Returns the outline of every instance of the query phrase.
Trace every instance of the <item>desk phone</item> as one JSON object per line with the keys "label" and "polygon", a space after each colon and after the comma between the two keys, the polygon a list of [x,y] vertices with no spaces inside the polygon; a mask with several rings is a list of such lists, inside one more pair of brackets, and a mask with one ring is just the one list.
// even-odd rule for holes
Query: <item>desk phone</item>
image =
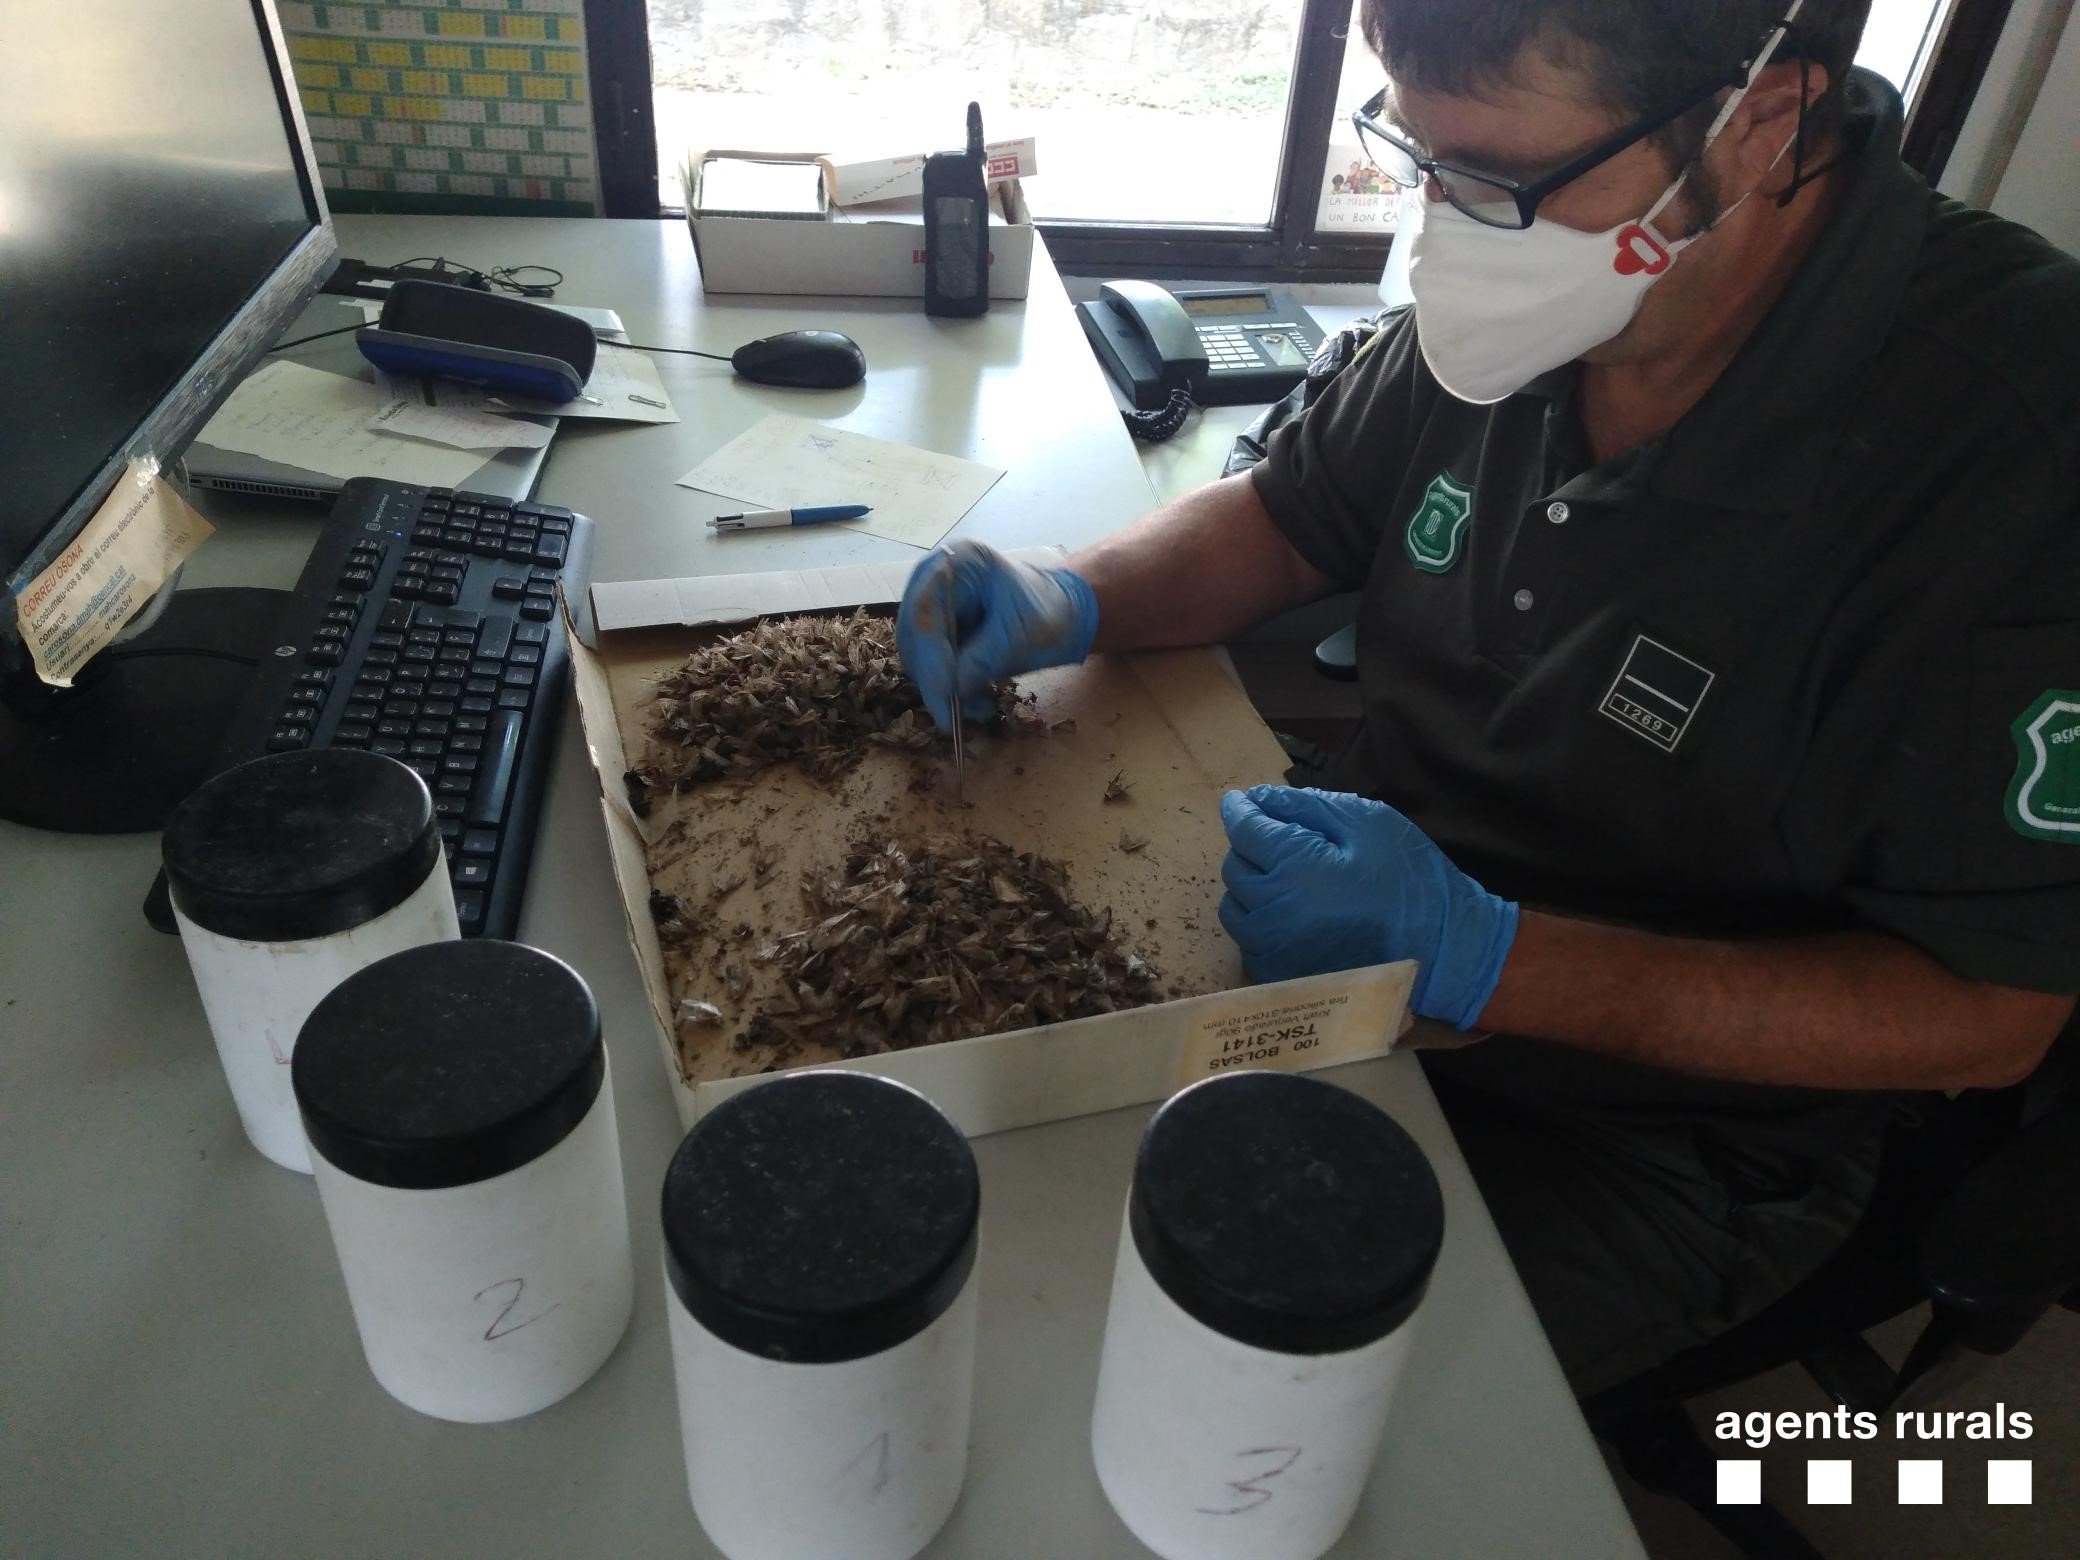
{"label": "desk phone", "polygon": [[1301,307],[1279,289],[1248,286],[1191,290],[1175,293],[1149,282],[1115,281],[1101,285],[1099,300],[1078,305],[1078,315],[1094,350],[1114,380],[1142,411],[1163,408],[1172,389],[1187,389],[1201,405],[1268,403],[1279,399],[1299,383],[1325,332]]}

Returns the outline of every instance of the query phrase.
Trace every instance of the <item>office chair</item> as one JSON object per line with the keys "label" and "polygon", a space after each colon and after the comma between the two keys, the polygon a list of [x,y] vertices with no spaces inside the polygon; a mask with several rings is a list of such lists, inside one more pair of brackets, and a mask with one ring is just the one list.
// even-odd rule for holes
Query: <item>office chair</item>
{"label": "office chair", "polygon": [[[2030,1079],[2011,1089],[1922,1096],[1888,1132],[1871,1207],[1841,1248],[1805,1282],[1746,1322],[1580,1404],[1589,1423],[1643,1487],[1683,1499],[1751,1560],[1817,1560],[1820,1552],[1774,1507],[1717,1504],[1714,1451],[1685,1410],[1687,1401],[1796,1361],[1838,1405],[1889,1415],[1967,1374],[1973,1358],[2008,1353],[2055,1303],[2080,1312],[2080,1070],[2080,1025],[2073,1025]],[[1861,1334],[1925,1302],[1932,1315],[1899,1369],[1893,1370]]]}

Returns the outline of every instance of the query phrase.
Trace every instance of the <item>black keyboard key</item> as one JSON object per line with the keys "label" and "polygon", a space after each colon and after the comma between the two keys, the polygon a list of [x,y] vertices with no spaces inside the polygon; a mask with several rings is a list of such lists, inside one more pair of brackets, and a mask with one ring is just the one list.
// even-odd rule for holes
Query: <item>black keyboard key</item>
{"label": "black keyboard key", "polygon": [[400,653],[402,661],[409,663],[431,663],[436,657],[435,647],[425,645],[411,645],[407,644]]}
{"label": "black keyboard key", "polygon": [[343,652],[339,645],[332,643],[313,644],[303,657],[307,663],[314,666],[339,666],[343,659]]}
{"label": "black keyboard key", "polygon": [[497,831],[489,829],[468,829],[463,832],[460,842],[460,852],[466,856],[489,856],[496,854],[499,837]]}
{"label": "black keyboard key", "polygon": [[440,759],[444,751],[444,745],[439,739],[417,738],[408,743],[408,755],[413,758],[423,758]]}
{"label": "black keyboard key", "polygon": [[473,775],[479,767],[479,756],[474,754],[460,753],[451,753],[442,758],[442,769],[444,774]]}
{"label": "black keyboard key", "polygon": [[457,731],[448,738],[448,750],[458,754],[474,755],[481,752],[483,744],[482,736],[478,733]]}
{"label": "black keyboard key", "polygon": [[524,595],[525,587],[524,579],[513,577],[502,577],[493,580],[493,594],[496,598],[506,600],[518,600]]}
{"label": "black keyboard key", "polygon": [[521,603],[520,610],[522,617],[543,622],[554,615],[555,605],[553,598],[530,595]]}
{"label": "black keyboard key", "polygon": [[376,578],[375,571],[365,568],[349,568],[343,571],[339,583],[342,590],[365,591],[374,587]]}
{"label": "black keyboard key", "polygon": [[411,608],[409,604],[396,601],[387,601],[384,606],[378,621],[378,628],[387,631],[401,631],[408,626]]}
{"label": "black keyboard key", "polygon": [[567,538],[555,535],[544,535],[537,541],[534,558],[539,563],[560,568],[566,560],[568,548]]}
{"label": "black keyboard key", "polygon": [[466,713],[457,717],[453,722],[453,728],[458,734],[479,736],[486,730],[487,716],[481,713],[472,714]]}
{"label": "black keyboard key", "polygon": [[423,594],[426,600],[445,605],[454,605],[460,598],[460,590],[458,585],[444,582],[436,582],[427,588]]}
{"label": "black keyboard key", "polygon": [[502,711],[521,711],[526,709],[532,701],[532,690],[520,688],[506,688],[501,690],[497,698],[497,706]]}
{"label": "black keyboard key", "polygon": [[401,740],[384,738],[379,737],[369,743],[369,751],[393,758],[401,759],[405,757],[405,742]]}
{"label": "black keyboard key", "polygon": [[467,811],[467,797],[457,794],[439,794],[434,797],[434,810],[437,817],[462,819]]}
{"label": "black keyboard key", "polygon": [[497,615],[483,625],[477,647],[478,658],[495,662],[506,656],[515,625],[511,618]]}
{"label": "black keyboard key", "polygon": [[351,626],[357,621],[358,615],[351,607],[335,606],[327,608],[322,618],[323,623]]}
{"label": "black keyboard key", "polygon": [[535,645],[517,645],[512,648],[509,657],[510,664],[529,667],[540,666],[544,653],[543,647]]}
{"label": "black keyboard key", "polygon": [[522,665],[508,665],[504,671],[502,681],[509,687],[530,688],[534,686],[537,674],[534,668]]}
{"label": "black keyboard key", "polygon": [[269,752],[281,752],[298,750],[307,746],[310,738],[309,729],[294,727],[281,727],[271,732],[266,745]]}
{"label": "black keyboard key", "polygon": [[508,537],[506,544],[502,550],[502,556],[508,560],[524,562],[529,561],[533,558],[534,546],[532,541],[516,533]]}
{"label": "black keyboard key", "polygon": [[495,827],[501,822],[508,802],[519,750],[523,719],[518,709],[503,709],[492,719],[483,761],[475,778],[467,817],[477,827]]}
{"label": "black keyboard key", "polygon": [[496,693],[498,685],[496,676],[471,677],[464,684],[465,703],[463,708],[468,709],[468,698],[486,698]]}
{"label": "black keyboard key", "polygon": [[429,777],[433,782],[437,794],[465,797],[471,794],[475,783],[471,776],[464,774],[437,773],[437,777]]}
{"label": "black keyboard key", "polygon": [[421,704],[421,714],[426,717],[443,721],[453,717],[457,713],[454,699],[428,699]]}
{"label": "black keyboard key", "polygon": [[394,720],[411,720],[420,713],[420,701],[413,699],[397,698],[393,697],[385,702],[381,709],[383,717]]}
{"label": "black keyboard key", "polygon": [[378,706],[377,702],[357,702],[344,706],[342,713],[342,721],[352,723],[369,723],[379,718]]}
{"label": "black keyboard key", "polygon": [[371,647],[396,650],[402,648],[405,641],[404,636],[393,630],[380,630],[371,636],[370,641]]}
{"label": "black keyboard key", "polygon": [[402,741],[410,738],[410,722],[405,719],[387,719],[376,723],[375,736]]}
{"label": "black keyboard key", "polygon": [[411,757],[407,756],[403,761],[432,786],[439,778],[438,760]]}
{"label": "black keyboard key", "polygon": [[470,676],[479,679],[489,678],[494,680],[502,673],[503,663],[500,659],[480,658],[470,666]]}
{"label": "black keyboard key", "polygon": [[309,706],[295,705],[283,710],[278,717],[279,724],[285,727],[315,727],[318,712]]}
{"label": "black keyboard key", "polygon": [[399,651],[393,648],[377,646],[371,646],[364,651],[362,657],[363,666],[362,675],[366,677],[372,675],[370,668],[389,668],[397,663]]}
{"label": "black keyboard key", "polygon": [[477,638],[476,630],[471,628],[450,628],[440,631],[443,645],[462,649],[466,652],[474,646]]}
{"label": "black keyboard key", "polygon": [[485,896],[481,891],[470,890],[455,893],[455,905],[459,928],[466,936],[481,928],[484,920]]}
{"label": "black keyboard key", "polygon": [[451,867],[451,880],[457,888],[479,888],[488,886],[492,877],[492,862],[486,857],[463,857],[454,861]]}
{"label": "black keyboard key", "polygon": [[460,817],[438,818],[438,825],[444,844],[451,847],[456,845],[464,832],[464,826]]}
{"label": "black keyboard key", "polygon": [[444,568],[453,570],[459,575],[467,570],[470,560],[466,554],[443,552],[435,555],[434,562],[437,574]]}
{"label": "black keyboard key", "polygon": [[566,517],[553,515],[540,518],[540,527],[544,534],[555,534],[568,535],[571,530],[571,521]]}
{"label": "black keyboard key", "polygon": [[442,637],[440,629],[432,627],[414,627],[405,634],[405,643],[438,647]]}
{"label": "black keyboard key", "polygon": [[[495,707],[492,697],[465,693],[465,697],[458,702],[464,720],[472,718],[482,720],[490,715]],[[458,721],[458,727],[463,722]]]}
{"label": "black keyboard key", "polygon": [[472,668],[470,662],[452,659],[444,655],[435,664],[433,670],[434,677],[450,681],[460,681],[471,675]]}
{"label": "black keyboard key", "polygon": [[291,688],[289,696],[290,704],[300,706],[320,706],[324,703],[326,695],[323,689],[304,686]]}
{"label": "black keyboard key", "polygon": [[544,645],[547,641],[549,630],[540,624],[530,623],[520,623],[514,626],[514,640],[521,644]]}
{"label": "black keyboard key", "polygon": [[335,744],[354,745],[359,746],[367,743],[373,735],[371,722],[344,722],[335,729],[334,740]]}

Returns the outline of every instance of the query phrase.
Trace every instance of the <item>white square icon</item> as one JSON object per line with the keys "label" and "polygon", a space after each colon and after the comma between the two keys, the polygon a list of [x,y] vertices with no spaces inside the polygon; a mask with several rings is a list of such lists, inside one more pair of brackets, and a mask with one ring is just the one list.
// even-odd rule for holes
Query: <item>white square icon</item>
{"label": "white square icon", "polygon": [[2032,1462],[2028,1460],[1991,1460],[1987,1461],[1987,1500],[1989,1505],[2028,1505],[2032,1503]]}
{"label": "white square icon", "polygon": [[1761,1465],[1759,1460],[1723,1460],[1716,1461],[1716,1499],[1718,1505],[1761,1505],[1760,1475]]}
{"label": "white square icon", "polygon": [[1942,1505],[1943,1463],[1939,1460],[1903,1460],[1898,1461],[1898,1505]]}
{"label": "white square icon", "polygon": [[1852,1463],[1848,1460],[1826,1460],[1812,1459],[1807,1461],[1807,1504],[1812,1505],[1851,1505]]}

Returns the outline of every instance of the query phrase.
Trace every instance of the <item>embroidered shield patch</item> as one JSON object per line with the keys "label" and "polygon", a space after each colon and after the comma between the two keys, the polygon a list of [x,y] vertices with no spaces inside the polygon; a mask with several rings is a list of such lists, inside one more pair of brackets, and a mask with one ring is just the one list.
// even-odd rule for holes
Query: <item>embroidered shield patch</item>
{"label": "embroidered shield patch", "polygon": [[2043,693],[2010,726],[2018,757],[2005,800],[2005,813],[2011,827],[2026,838],[2080,843],[2080,690],[2052,689]]}
{"label": "embroidered shield patch", "polygon": [[1447,572],[1457,561],[1472,512],[1473,489],[1441,471],[1430,482],[1405,531],[1405,549],[1417,569],[1436,574]]}

